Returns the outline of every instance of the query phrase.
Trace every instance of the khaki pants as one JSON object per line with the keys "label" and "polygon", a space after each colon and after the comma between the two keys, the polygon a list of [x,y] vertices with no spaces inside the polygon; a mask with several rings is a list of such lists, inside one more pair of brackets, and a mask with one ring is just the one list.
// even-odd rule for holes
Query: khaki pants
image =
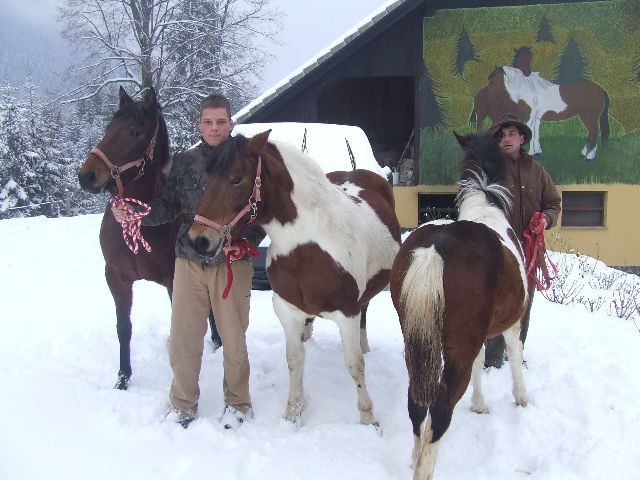
{"label": "khaki pants", "polygon": [[223,387],[225,402],[243,412],[251,406],[249,391],[249,363],[246,345],[246,331],[248,327],[251,287],[253,268],[251,263],[243,260],[232,262],[233,285],[226,300],[221,299],[227,281],[226,264],[204,268],[200,262],[176,258],[173,289],[171,325],[169,344],[169,357],[174,376],[169,395],[171,405],[183,413],[194,414],[197,410],[200,391],[198,382],[201,368],[204,340],[207,329],[207,321],[210,305],[213,311],[217,328],[223,343]]}

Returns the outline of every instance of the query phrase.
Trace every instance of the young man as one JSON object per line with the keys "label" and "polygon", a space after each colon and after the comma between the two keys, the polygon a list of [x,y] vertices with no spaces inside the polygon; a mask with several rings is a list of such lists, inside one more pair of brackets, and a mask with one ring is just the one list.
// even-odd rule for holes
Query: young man
{"label": "young man", "polygon": [[[528,226],[535,212],[543,212],[546,229],[553,227],[557,222],[560,211],[561,198],[551,178],[542,166],[524,151],[524,145],[532,139],[532,133],[528,126],[512,115],[508,114],[503,117],[500,123],[492,127],[500,138],[500,147],[507,155],[509,159],[508,167],[505,177],[505,184],[512,196],[512,208],[509,217],[509,222],[524,248],[524,231]],[[505,339],[501,335],[486,341],[485,367],[491,367],[500,368],[503,363],[505,348]],[[530,289],[529,301],[526,312],[522,320],[520,340],[524,343],[527,335],[531,307],[535,288],[534,284]]]}
{"label": "young man", "polygon": [[[195,211],[205,187],[206,177],[205,168],[210,161],[215,161],[219,152],[224,146],[234,126],[231,118],[229,101],[222,95],[212,94],[201,102],[199,126],[202,141],[194,147],[177,155],[174,159],[167,185],[159,198],[151,203],[151,213],[142,219],[142,225],[156,225],[172,221],[181,214],[185,220],[180,227],[176,245],[176,258],[172,300],[172,310],[169,346],[169,357],[174,376],[169,395],[171,407],[170,413],[185,429],[197,417],[199,394],[199,378],[209,309],[212,309],[223,346],[223,386],[225,405],[221,420],[225,429],[237,428],[248,418],[253,416],[249,391],[249,362],[246,344],[246,332],[248,327],[251,286],[253,269],[248,256],[231,264],[234,281],[229,296],[224,301],[221,297],[227,280],[224,252],[212,257],[201,256],[191,245],[187,233],[193,222]],[[243,237],[257,247],[266,234],[260,226],[250,225],[243,231]],[[126,218],[125,211],[113,207],[113,214],[119,222]]]}

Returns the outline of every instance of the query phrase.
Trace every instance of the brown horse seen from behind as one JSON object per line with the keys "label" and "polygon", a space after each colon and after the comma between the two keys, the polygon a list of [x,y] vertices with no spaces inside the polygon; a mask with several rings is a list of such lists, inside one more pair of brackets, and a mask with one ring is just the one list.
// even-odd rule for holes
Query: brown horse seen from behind
{"label": "brown horse seen from behind", "polygon": [[[149,89],[141,101],[134,101],[121,86],[119,96],[119,108],[106,128],[105,135],[95,148],[89,153],[79,171],[78,177],[81,188],[94,194],[106,191],[120,198],[128,198],[148,203],[158,197],[164,187],[170,165],[169,142],[166,124],[153,89]],[[143,250],[134,255],[125,242],[122,228],[107,207],[102,220],[99,238],[105,262],[105,277],[115,303],[117,332],[120,348],[119,370],[116,388],[126,390],[132,374],[130,351],[132,328],[130,317],[133,297],[132,286],[135,281],[143,279],[165,285],[171,297],[174,270],[175,254],[174,250],[179,221],[153,227],[141,227],[142,236],[152,248],[150,252]],[[212,321],[212,340],[219,346],[219,338]]]}
{"label": "brown horse seen from behind", "polygon": [[457,138],[465,153],[457,199],[459,215],[458,221],[436,221],[422,225],[405,240],[393,264],[390,287],[392,299],[398,314],[405,342],[405,358],[409,375],[408,408],[414,435],[414,480],[432,479],[439,443],[450,424],[454,407],[466,390],[471,376],[473,380],[472,411],[488,413],[481,391],[481,378],[484,355],[483,340],[501,334],[505,336],[514,385],[513,391],[517,406],[525,406],[528,402],[522,376],[522,344],[519,339],[520,320],[525,310],[528,296],[522,249],[505,216],[510,203],[508,191],[500,184],[506,161],[494,136],[485,133]]}

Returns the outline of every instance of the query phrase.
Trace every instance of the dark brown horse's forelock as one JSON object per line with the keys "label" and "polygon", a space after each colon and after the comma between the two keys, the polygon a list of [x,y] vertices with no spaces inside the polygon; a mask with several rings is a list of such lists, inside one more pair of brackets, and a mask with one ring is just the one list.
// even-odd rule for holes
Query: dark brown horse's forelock
{"label": "dark brown horse's forelock", "polygon": [[238,135],[233,136],[218,146],[214,147],[205,148],[205,155],[207,159],[206,173],[211,176],[221,176],[227,172],[235,157],[236,153],[241,151],[247,143],[248,139],[239,133]]}

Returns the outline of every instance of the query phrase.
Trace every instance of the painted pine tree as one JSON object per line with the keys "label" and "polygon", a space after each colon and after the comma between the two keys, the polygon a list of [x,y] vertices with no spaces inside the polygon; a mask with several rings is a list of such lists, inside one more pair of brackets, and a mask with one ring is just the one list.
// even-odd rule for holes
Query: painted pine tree
{"label": "painted pine tree", "polygon": [[464,70],[467,63],[471,61],[479,62],[479,58],[477,52],[465,27],[464,26],[459,35],[456,45],[456,58],[451,69],[451,74],[459,76],[464,79]]}
{"label": "painted pine tree", "polygon": [[560,85],[584,81],[589,79],[587,62],[584,55],[581,50],[579,45],[572,35],[561,51],[559,61],[555,69],[556,75],[553,82]]}
{"label": "painted pine tree", "polygon": [[421,90],[425,92],[423,105],[420,110],[421,114],[421,120],[420,125],[423,127],[437,130],[450,128],[444,109],[441,105],[439,99],[447,98],[440,93],[440,84],[434,80],[425,63]]}
{"label": "painted pine tree", "polygon": [[546,16],[547,15],[543,15],[539,23],[538,31],[537,32],[535,42],[538,43],[548,42],[551,43],[557,43],[554,37],[552,32],[551,27]]}

